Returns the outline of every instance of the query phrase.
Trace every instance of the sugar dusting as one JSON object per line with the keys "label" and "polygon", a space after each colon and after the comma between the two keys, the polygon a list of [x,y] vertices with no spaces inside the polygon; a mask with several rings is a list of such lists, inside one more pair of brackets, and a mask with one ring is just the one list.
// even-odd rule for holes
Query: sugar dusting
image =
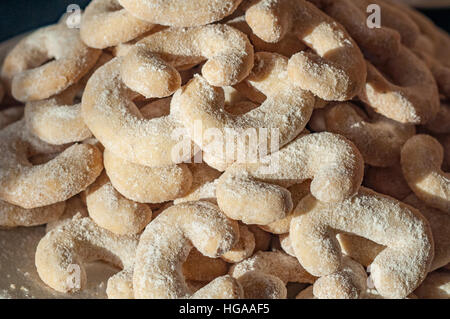
{"label": "sugar dusting", "polygon": [[36,246],[45,233],[45,227],[35,227],[31,228],[18,228],[11,230],[0,230],[0,270],[2,274],[0,278],[0,299],[33,298],[39,299],[48,298],[81,298],[85,299],[96,298],[106,298],[106,279],[117,272],[117,268],[111,266],[103,263],[98,263],[94,262],[87,267],[88,284],[84,290],[78,293],[72,294],[67,294],[58,292],[50,288],[42,282],[37,273],[34,261]]}

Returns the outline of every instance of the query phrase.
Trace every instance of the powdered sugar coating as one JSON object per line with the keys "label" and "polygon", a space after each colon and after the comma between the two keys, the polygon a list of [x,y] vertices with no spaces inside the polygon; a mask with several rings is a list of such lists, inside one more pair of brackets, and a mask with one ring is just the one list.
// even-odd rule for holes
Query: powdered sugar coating
{"label": "powdered sugar coating", "polygon": [[[72,145],[52,160],[44,164],[34,166],[28,161],[28,157],[33,155],[33,151],[42,150],[34,153],[54,153],[58,152],[58,147],[47,144],[31,136],[25,128],[24,120],[11,124],[0,132],[0,152],[5,155],[0,158],[0,198],[11,203],[28,209],[50,205],[67,199],[82,191],[94,181],[103,169],[101,153],[95,146],[84,144]],[[59,152],[64,148],[59,147]]]}
{"label": "powdered sugar coating", "polygon": [[450,213],[450,173],[446,173],[441,170],[444,155],[442,145],[434,138],[428,135],[419,134],[412,137],[406,142],[401,151],[401,163],[403,174],[409,186],[413,191],[417,197],[424,201],[427,205],[437,208],[447,213]]}
{"label": "powdered sugar coating", "polygon": [[[108,89],[102,91],[102,99],[94,100],[93,108],[105,102],[107,104],[114,99],[109,98],[119,92],[126,101],[118,113],[120,117],[131,118],[127,132],[131,138],[124,142],[137,142],[125,148],[120,145],[114,150],[107,148],[105,158],[109,158],[108,173],[114,182],[107,181],[108,187],[103,189],[102,178],[90,185],[90,189],[100,186],[96,200],[103,209],[103,219],[93,214],[99,224],[119,231],[129,226],[138,233],[146,223],[135,222],[133,218],[134,208],[150,206],[164,217],[164,211],[176,203],[189,203],[196,200],[218,204],[217,196],[223,200],[222,179],[218,170],[225,170],[224,177],[229,173],[233,177],[227,180],[226,201],[221,203],[225,209],[237,214],[231,217],[260,224],[241,225],[239,240],[237,238],[230,251],[221,256],[232,262],[246,258],[242,262],[255,259],[251,256],[256,250],[280,249],[277,237],[279,237],[283,250],[295,257],[295,251],[290,243],[290,236],[295,234],[288,234],[291,219],[299,217],[291,208],[311,190],[317,200],[308,195],[318,205],[344,205],[361,194],[351,195],[345,184],[334,183],[333,178],[336,175],[355,183],[355,190],[359,187],[355,173],[363,163],[356,165],[359,161],[351,147],[344,150],[353,156],[343,156],[334,167],[331,163],[334,163],[336,150],[341,150],[346,143],[340,144],[340,138],[331,141],[327,147],[309,147],[317,142],[313,138],[305,143],[306,146],[298,152],[287,153],[289,160],[282,162],[289,165],[281,168],[282,174],[266,170],[266,164],[243,165],[234,171],[237,166],[230,161],[221,166],[222,159],[218,152],[208,152],[202,147],[203,159],[218,170],[202,164],[178,164],[178,161],[168,160],[176,139],[160,140],[161,150],[146,144],[148,141],[138,142],[143,136],[168,137],[174,129],[184,130],[182,134],[192,149],[196,146],[189,139],[190,134],[186,134],[191,124],[183,117],[180,118],[188,123],[185,124],[170,114],[170,105],[172,97],[161,99],[147,99],[146,96],[154,96],[148,84],[151,83],[152,89],[168,89],[164,95],[169,94],[191,79],[197,79],[203,65],[214,59],[206,59],[204,55],[189,55],[196,50],[201,52],[199,43],[186,45],[195,46],[193,51],[186,50],[183,41],[170,46],[168,56],[164,56],[168,51],[156,54],[135,48],[136,43],[156,33],[166,29],[165,34],[175,35],[180,32],[180,37],[197,27],[178,29],[159,25],[147,33],[132,23],[140,20],[118,4],[118,0],[94,0],[90,7],[100,4],[104,5],[101,9],[111,10],[109,18],[115,17],[121,21],[114,24],[109,21],[108,30],[101,30],[96,27],[105,22],[96,13],[91,22],[95,22],[84,30],[105,45],[109,41],[120,41],[123,31],[131,36],[135,31],[138,36],[127,43],[117,45],[121,50],[107,49],[107,52],[119,52],[124,55],[139,51],[127,66],[140,65],[139,68],[130,68],[127,76],[122,57],[117,73],[120,81],[115,82],[115,77],[105,73],[105,76],[97,79]],[[405,140],[415,134],[411,124],[425,124],[418,127],[418,131],[431,134],[447,149],[447,107],[442,105],[435,116],[433,93],[422,99],[432,106],[428,111],[425,106],[419,115],[408,109],[403,113],[393,107],[399,100],[403,106],[410,102],[423,102],[416,96],[397,95],[389,90],[408,88],[408,93],[415,91],[407,80],[401,81],[389,72],[398,70],[388,64],[401,56],[405,46],[411,49],[431,71],[442,98],[447,95],[450,39],[423,17],[408,8],[384,0],[374,0],[374,3],[382,7],[383,25],[368,32],[366,11],[369,0],[243,0],[243,5],[233,14],[218,23],[228,24],[247,35],[253,45],[255,53],[262,49],[275,53],[283,52],[287,56],[295,55],[291,62],[305,68],[300,75],[309,77],[306,84],[312,85],[312,90],[324,89],[322,93],[340,94],[347,83],[344,76],[351,75],[350,69],[340,73],[340,66],[329,62],[342,53],[339,49],[326,52],[318,52],[324,48],[343,44],[346,49],[351,47],[351,41],[346,44],[342,41],[347,33],[339,33],[341,27],[313,7],[308,9],[310,2],[343,24],[367,58],[373,64],[391,87],[377,87],[381,92],[393,95],[397,99],[392,105],[393,116],[410,116],[406,123],[384,118],[360,100],[364,93],[360,93],[354,101],[359,106],[365,106],[370,120],[356,107],[350,107],[356,111],[328,116],[330,126],[327,128],[325,117],[333,105],[316,112],[315,120],[323,117],[323,121],[310,121],[310,127],[319,131],[333,130],[334,133],[341,133],[354,140],[369,165],[394,167],[366,167],[366,185],[373,185],[385,195],[394,195],[398,199],[419,208],[430,224],[435,250],[434,257],[428,272],[448,264],[448,213],[428,206],[414,195],[405,197],[411,190],[400,174],[403,174],[399,165],[399,149]],[[94,138],[85,141],[79,130],[69,124],[77,122],[88,132],[90,131],[83,121],[79,105],[74,108],[68,105],[55,110],[47,107],[39,112],[27,112],[37,111],[29,106],[26,111],[26,126],[23,121],[12,125],[16,129],[6,128],[8,130],[7,138],[13,137],[10,149],[23,151],[25,167],[30,163],[34,166],[46,165],[71,146],[65,142],[78,142],[94,145],[103,152],[104,146]],[[191,251],[186,263],[180,263],[188,292],[183,297],[195,298],[285,297],[286,284],[278,277],[260,271],[249,271],[238,279],[226,275],[229,266],[220,256],[208,257],[196,249]],[[366,284],[366,272],[354,262],[355,267],[348,267],[346,256],[341,261],[341,267],[334,273],[323,276],[318,280],[312,276],[310,282],[317,282],[304,292],[311,297],[382,298],[393,297],[386,290],[409,289],[413,284],[409,283],[386,288],[392,282],[392,271],[386,277],[386,272],[393,270],[401,274],[395,280],[403,276],[415,277],[412,282],[421,276],[412,274],[410,267],[416,264],[417,260],[425,260],[426,257],[413,258],[408,245],[417,246],[415,231],[422,226],[417,226],[407,238],[396,238],[396,243],[401,243],[401,248],[395,248],[402,253],[406,250],[410,259],[376,267],[368,284],[376,278],[385,286],[380,293],[375,290],[361,288]],[[259,104],[266,102],[282,91],[292,95],[301,90],[293,84],[306,85],[297,79],[295,84],[289,79],[287,58],[270,60],[268,57],[278,56],[267,52],[257,53],[253,71],[238,83],[224,88],[225,94],[223,105],[218,105],[233,117],[244,115],[259,108]],[[2,219],[7,227],[36,225],[50,221],[48,228],[61,228],[72,223],[72,217],[78,213],[88,214],[85,204],[81,201],[87,199],[84,191],[66,200],[64,214],[60,216],[63,201],[41,207],[26,209],[0,200],[0,224]],[[370,266],[374,260],[392,248],[378,240],[373,241],[363,235],[344,231],[338,235],[332,226],[325,235],[336,236],[343,252],[364,266]],[[36,275],[28,277],[28,270],[24,273],[18,263],[7,258],[19,258],[4,251],[6,269],[4,285],[25,283],[23,297],[38,297],[41,293],[35,294],[32,281],[36,281],[45,291],[50,292]],[[109,279],[107,290],[108,298],[134,298],[133,275],[134,266],[128,267]],[[267,43],[255,35],[245,20],[245,11],[252,11],[252,6],[267,5],[261,12],[269,12],[266,16],[263,14],[255,18],[274,36],[282,35],[278,42]],[[236,66],[234,57],[229,61],[220,61],[222,65],[213,65],[212,72],[207,76],[207,70],[203,72],[203,79],[210,88],[220,84],[212,84],[208,76],[222,78],[221,72],[215,72],[228,64],[234,68]],[[160,118],[172,118],[174,125],[160,125],[159,131],[148,132],[142,122]],[[208,47],[223,53],[224,47],[214,32],[202,38]],[[22,115],[19,109],[6,109],[5,116],[0,115],[0,128],[3,118],[5,125],[13,123]],[[13,241],[10,251],[23,250],[18,237],[20,229],[10,230],[11,236],[6,234],[4,242]],[[301,32],[302,23],[307,23],[319,17],[325,17],[325,23],[309,26],[304,37],[296,35]],[[237,37],[233,50],[248,57],[248,40],[238,44]],[[111,213],[122,207],[126,211],[125,219],[110,223]],[[317,77],[322,75],[327,85],[339,79],[339,89],[331,85],[331,91],[317,83]],[[352,223],[361,216],[345,216],[345,211],[336,215],[339,221]],[[372,231],[381,233],[380,220],[367,222],[367,228],[372,227]],[[0,291],[0,295],[19,296],[18,289],[12,287]],[[292,133],[288,141],[281,146],[284,149],[308,132],[303,131],[299,137]],[[40,131],[33,131],[28,113],[39,120]],[[314,97],[313,108],[323,108],[329,101]],[[434,290],[446,287],[441,282],[435,285],[433,272],[427,275]],[[75,295],[64,295],[54,290],[51,294],[58,294],[62,297],[83,297],[91,293],[89,290]],[[371,211],[380,207],[370,202],[364,215],[379,216]],[[208,25],[197,29],[232,30],[226,26]],[[157,161],[140,162],[149,152],[155,152]],[[382,209],[392,212],[392,202],[385,202],[383,197],[380,200]],[[112,148],[121,143],[117,138],[120,134],[108,136]],[[416,146],[419,154],[428,152],[433,159],[437,155],[422,146]],[[278,110],[265,112],[265,120],[279,116]],[[406,78],[417,80],[416,83],[420,83],[419,74],[412,75],[401,70]],[[121,131],[114,127],[111,130],[108,118],[101,123],[107,129],[118,132]],[[425,77],[425,85],[417,84],[421,88],[432,86],[427,74]],[[204,230],[193,232],[197,237],[209,232],[209,225]],[[124,91],[107,86],[114,82],[116,84],[120,82]],[[290,274],[291,265],[287,264],[282,267],[270,266],[275,269],[282,268]],[[4,103],[7,108],[14,103],[9,95]],[[409,218],[398,221],[399,226],[409,225]],[[315,176],[324,166],[330,169],[318,177]],[[80,85],[80,88],[84,86],[83,78],[67,89]],[[170,37],[164,36],[158,45],[164,46]],[[195,111],[198,104],[189,105],[186,112]],[[440,162],[432,165],[435,172],[440,173]],[[265,159],[278,164],[276,156],[268,156]],[[98,36],[102,31],[111,31],[107,37]],[[140,25],[152,26],[153,22],[140,21]],[[111,115],[98,107],[97,114]],[[323,35],[332,30],[333,36],[330,39]],[[266,229],[281,236],[273,236],[260,228]],[[9,150],[3,157],[6,157],[5,163],[9,164]],[[450,166],[444,161],[442,168],[445,171]],[[145,0],[162,4],[165,0]],[[295,13],[315,13],[314,17]],[[195,88],[187,93],[194,95],[198,93]],[[3,178],[3,166],[0,166],[0,179]],[[63,104],[73,104],[72,100],[55,106],[64,106]],[[288,286],[290,296],[295,285]],[[172,235],[173,225],[166,224]],[[179,4],[186,8],[189,0]],[[286,10],[281,14],[272,8]],[[290,160],[290,157],[298,158],[298,163]],[[322,259],[327,260],[330,257],[324,253]],[[59,93],[44,100],[57,98]],[[167,4],[176,5],[176,1],[168,1]],[[134,158],[134,152],[144,156]],[[307,271],[293,268],[301,274]],[[157,155],[162,154],[160,166]],[[281,18],[276,21],[270,21],[272,17]],[[84,77],[87,80],[92,74],[87,73]],[[40,188],[39,180],[33,186]],[[188,36],[186,42],[196,38]],[[384,82],[371,82],[383,86]],[[293,121],[282,122],[290,126]],[[76,175],[80,167],[73,168]],[[124,196],[139,200],[141,204]],[[144,204],[145,202],[158,202],[157,204]],[[284,259],[285,254],[274,257]],[[305,230],[305,234],[313,228],[312,226]],[[163,259],[172,255],[164,253]],[[101,297],[93,292],[91,297]],[[353,59],[359,66],[360,59]],[[308,36],[314,35],[315,39],[308,39]],[[27,104],[40,103],[33,100]],[[266,28],[275,25],[278,29]],[[104,172],[103,177],[108,180],[108,176]],[[137,247],[126,247],[131,251]],[[109,277],[114,271],[105,273]],[[123,21],[131,22],[120,26]],[[208,241],[204,239],[198,240],[202,243]],[[304,66],[305,61],[313,62]],[[296,20],[296,25],[288,25]],[[142,109],[142,105],[152,102]],[[103,284],[97,288],[104,290]],[[428,293],[426,286],[423,294]],[[91,92],[93,98],[97,92]],[[268,220],[274,220],[265,226]],[[428,239],[428,233],[422,237]],[[420,252],[427,249],[415,249]],[[113,31],[118,26],[121,30]],[[25,263],[29,258],[22,258]],[[281,61],[280,63],[271,63],[273,61]],[[296,130],[294,126],[287,129]],[[292,164],[298,165],[294,170]],[[215,3],[218,6],[225,2]],[[115,183],[120,192],[113,186]],[[317,288],[316,297],[313,292]],[[61,20],[61,25],[67,21]],[[99,121],[93,120],[94,125]],[[397,204],[404,208],[402,203]]]}
{"label": "powdered sugar coating", "polygon": [[157,24],[184,27],[203,25],[217,21],[233,13],[243,0],[177,0],[173,1],[159,0],[119,0],[119,3],[127,9],[132,14],[141,19]]}
{"label": "powdered sugar coating", "polygon": [[267,42],[276,42],[283,38],[288,32],[292,32],[316,53],[303,51],[293,55],[289,61],[289,77],[293,83],[304,89],[309,90],[322,99],[342,101],[351,99],[360,91],[364,84],[366,73],[363,56],[357,45],[344,28],[309,2],[302,0],[260,0],[253,4],[246,12],[246,20],[256,35]]}
{"label": "powdered sugar coating", "polygon": [[[70,222],[62,225],[52,230],[43,237],[38,245],[35,258],[36,266],[39,275],[42,280],[53,289],[62,292],[75,292],[83,288],[86,283],[85,263],[95,260],[101,260],[109,262],[118,267],[127,271],[133,267],[138,237],[134,236],[117,235],[96,225],[90,218],[82,218],[76,217]],[[74,277],[75,268],[79,268],[78,277],[75,281],[71,281]],[[79,285],[76,284],[79,279]]]}
{"label": "powdered sugar coating", "polygon": [[[101,54],[100,50],[89,48],[81,41],[78,30],[74,28],[68,28],[64,22],[39,29],[19,42],[8,54],[4,61],[1,73],[1,77],[16,100],[24,102],[45,99],[64,90],[84,76],[95,63]],[[46,62],[54,57],[54,61],[48,62]]]}
{"label": "powdered sugar coating", "polygon": [[[217,206],[208,202],[199,201],[179,204],[167,209],[148,225],[141,237],[136,256],[136,263],[133,276],[133,287],[136,298],[185,298],[191,295],[182,273],[182,265],[186,258],[194,245],[204,256],[217,257],[229,251],[237,241],[239,235],[237,222],[230,220],[223,215]],[[222,290],[229,291],[230,286],[226,286],[211,292],[217,293]],[[215,280],[224,280],[225,277],[220,277]],[[202,289],[207,289],[210,284]]]}
{"label": "powdered sugar coating", "polygon": [[136,164],[126,160],[116,155],[106,148],[103,154],[105,169],[115,189],[127,198],[140,203],[160,203],[176,199],[185,195],[189,190],[191,186],[193,177],[188,165],[184,164],[160,166],[161,167],[152,167]]}
{"label": "powdered sugar coating", "polygon": [[98,68],[113,58],[110,54],[103,53],[95,64],[83,78],[59,94],[43,100],[28,102],[26,105],[24,115],[27,128],[35,135],[39,138],[48,143],[57,145],[82,141],[92,136],[92,134],[84,122],[81,113],[81,104],[74,101],[78,100],[78,96],[85,86],[87,81]]}
{"label": "powdered sugar coating", "polygon": [[435,251],[432,266],[431,264],[430,272],[442,267],[450,263],[450,237],[448,236],[450,233],[450,215],[447,214],[437,209],[428,206],[413,194],[404,199],[405,203],[414,207],[420,211],[430,224],[434,241]]}
{"label": "powdered sugar coating", "polygon": [[[352,37],[357,43],[364,54],[370,61],[383,62],[387,57],[397,55],[400,48],[402,37],[398,31],[392,28],[388,27],[388,23],[396,23],[389,20],[400,20],[403,14],[396,12],[395,19],[388,19],[387,15],[392,16],[391,7],[384,6],[382,10],[383,14],[383,22],[381,26],[376,28],[369,28],[367,21],[367,15],[366,11],[369,4],[373,4],[374,1],[370,2],[365,0],[361,1],[345,0],[314,0],[313,3],[326,13],[343,25]],[[414,35],[417,39],[417,30]],[[413,27],[408,30],[415,30]]]}
{"label": "powdered sugar coating", "polygon": [[194,65],[206,61],[202,68],[203,77],[212,85],[219,86],[233,85],[243,80],[249,73],[253,66],[253,48],[246,35],[228,25],[216,24],[206,26],[187,28],[170,28],[150,35],[139,41],[128,53],[124,58],[122,68],[122,77],[127,86],[147,97],[162,97],[169,96],[180,87],[181,83],[180,75],[176,69],[188,65]]}
{"label": "powdered sugar coating", "polygon": [[327,131],[343,135],[353,142],[360,151],[364,158],[365,163],[378,167],[389,167],[399,162],[401,148],[406,141],[416,133],[415,126],[397,122],[378,115],[369,120],[365,114],[359,111],[355,105],[347,102],[348,103],[340,103],[329,107],[324,114]]}
{"label": "powdered sugar coating", "polygon": [[217,179],[221,174],[220,172],[204,163],[196,163],[192,164],[188,164],[188,165],[193,177],[191,186],[188,192],[184,196],[176,198],[174,201],[174,205],[182,202],[202,200],[208,200],[216,204],[215,186]]}
{"label": "powdered sugar coating", "polygon": [[[290,223],[293,215],[291,210],[286,217],[266,225],[259,225],[260,228],[268,232],[275,234],[285,234],[289,232]],[[310,194],[310,189],[311,181],[307,180],[302,183],[294,184],[286,189],[290,192],[293,205],[293,207],[296,207],[301,199],[306,196]]]}
{"label": "powdered sugar coating", "polygon": [[152,216],[152,212],[148,205],[135,202],[124,197],[114,188],[105,172],[86,190],[86,202],[90,217],[100,226],[111,231],[116,234],[123,235],[129,234],[130,235],[140,233],[151,220]]}
{"label": "powdered sugar coating", "polygon": [[53,229],[63,224],[70,222],[74,216],[88,217],[88,212],[87,208],[80,195],[76,195],[65,202],[65,208],[63,213],[58,219],[51,221],[46,224],[45,231],[48,232]]}
{"label": "powdered sugar coating", "polygon": [[[186,86],[176,92],[173,97],[171,107],[171,114],[186,127],[189,135],[197,145],[202,145],[205,149],[205,159],[209,165],[217,169],[222,170],[237,160],[236,156],[226,151],[228,142],[216,146],[213,142],[216,135],[196,134],[200,122],[204,133],[209,129],[219,130],[226,137],[226,131],[232,131],[235,135],[232,142],[236,145],[243,142],[246,152],[252,145],[244,137],[248,129],[254,129],[258,143],[272,146],[273,139],[271,130],[277,129],[279,146],[284,146],[299,134],[304,128],[312,113],[315,101],[313,95],[290,84],[287,75],[287,58],[274,53],[260,52],[255,55],[255,65],[250,75],[237,86],[246,86],[268,97],[260,106],[244,114],[230,114],[224,107],[224,91],[220,88],[211,86],[202,76],[195,76]],[[260,133],[259,128],[267,129],[267,137]]]}
{"label": "powdered sugar coating", "polygon": [[137,95],[129,89],[122,81],[120,70],[122,58],[115,58],[98,69],[88,81],[82,99],[82,115],[85,123],[97,139],[110,151],[127,160],[140,165],[154,166],[172,165],[190,158],[190,154],[185,158],[174,158],[171,153],[172,149],[180,142],[177,138],[172,137],[172,132],[181,126],[170,116],[164,116],[145,120],[131,99]]}
{"label": "powdered sugar coating", "polygon": [[63,214],[65,206],[65,202],[61,202],[47,206],[30,209],[26,209],[9,203],[4,201],[0,200],[0,228],[9,228],[23,226],[28,227],[45,224],[56,220]]}
{"label": "powdered sugar coating", "polygon": [[220,257],[224,260],[229,263],[237,263],[253,255],[255,248],[255,238],[252,232],[248,228],[247,226],[243,225],[239,225],[239,239],[237,243],[227,252]]}
{"label": "powdered sugar coating", "polygon": [[290,256],[280,251],[265,252],[259,251],[252,256],[237,264],[231,266],[229,274],[239,280],[241,276],[242,276],[249,272],[256,271],[275,276],[279,278],[285,285],[289,282],[309,283],[313,283],[316,278],[308,273],[302,266],[295,257]]}
{"label": "powdered sugar coating", "polygon": [[298,52],[302,51],[306,49],[306,45],[298,40],[297,36],[291,32],[287,34],[279,41],[275,43],[267,42],[261,39],[255,35],[245,19],[245,15],[241,15],[227,21],[226,23],[246,34],[248,36],[254,47],[255,52],[272,52],[280,54],[289,57]]}
{"label": "powdered sugar coating", "polygon": [[317,279],[313,286],[313,295],[319,299],[362,299],[364,296],[367,289],[367,275],[365,269],[359,264],[350,258],[351,257],[343,256],[341,269],[334,273]]}
{"label": "powdered sugar coating", "polygon": [[[363,173],[363,159],[356,147],[344,137],[330,133],[320,133],[301,135],[279,151],[270,155],[256,164],[243,164],[237,163],[228,168],[219,180],[216,193],[219,206],[228,216],[248,224],[266,225],[287,216],[293,208],[291,193],[285,188],[312,178],[311,193],[320,200],[327,202],[340,202],[356,193],[362,181]],[[268,166],[273,166],[269,171]]]}
{"label": "powdered sugar coating", "polygon": [[[446,265],[450,262],[450,240],[448,236],[450,229],[450,216],[439,210],[428,206],[413,194],[411,194],[402,200],[403,202],[419,210],[429,223],[431,228],[434,244],[434,257],[429,272],[433,271]],[[387,248],[368,239],[354,235],[340,233],[337,237],[343,252],[365,266],[369,266],[380,252]]]}
{"label": "powdered sugar coating", "polygon": [[118,0],[92,0],[86,8],[82,17],[80,32],[81,39],[90,47],[101,49],[114,46],[132,40],[149,31],[154,27],[154,24],[138,19],[133,16],[129,13],[120,5]]}
{"label": "powdered sugar coating", "polygon": [[314,275],[325,276],[333,273],[340,269],[342,262],[341,249],[335,235],[342,232],[354,234],[369,239],[387,247],[375,259],[371,265],[371,277],[378,292],[383,296],[391,298],[403,298],[412,292],[424,279],[430,268],[434,253],[434,245],[430,225],[418,210],[394,199],[377,193],[362,186],[356,195],[339,203],[328,203],[320,202],[311,196],[304,197],[294,212],[297,216],[292,219],[290,230],[291,243],[295,254],[305,268]]}
{"label": "powdered sugar coating", "polygon": [[425,64],[410,50],[404,46],[399,49],[399,54],[386,60],[383,64],[374,65],[367,61],[367,81],[362,92],[359,94],[359,98],[370,106],[377,112],[389,118],[402,123],[419,124],[424,124],[433,119],[439,110],[439,99],[438,88],[433,76]]}
{"label": "powdered sugar coating", "polygon": [[25,109],[25,119],[27,126],[31,132],[46,142],[57,145],[82,141],[92,136],[91,132],[84,123],[81,114],[81,103],[72,105],[77,89],[73,88],[72,87],[60,94],[44,100],[28,102]]}

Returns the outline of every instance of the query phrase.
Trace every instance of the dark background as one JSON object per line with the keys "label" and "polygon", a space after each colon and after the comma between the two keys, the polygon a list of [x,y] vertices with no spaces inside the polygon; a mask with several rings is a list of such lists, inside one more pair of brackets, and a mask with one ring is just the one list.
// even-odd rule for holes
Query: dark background
{"label": "dark background", "polygon": [[[79,4],[83,9],[89,2],[89,0],[0,0],[0,42],[19,34],[36,28],[56,22],[65,11],[69,4]],[[450,32],[450,9],[436,9],[432,10],[421,10],[436,22],[435,23]]]}
{"label": "dark background", "polygon": [[36,29],[38,27],[54,23],[62,16],[69,4],[77,4],[83,8],[91,1],[87,0],[0,0],[0,41],[3,41],[14,36],[30,30]]}

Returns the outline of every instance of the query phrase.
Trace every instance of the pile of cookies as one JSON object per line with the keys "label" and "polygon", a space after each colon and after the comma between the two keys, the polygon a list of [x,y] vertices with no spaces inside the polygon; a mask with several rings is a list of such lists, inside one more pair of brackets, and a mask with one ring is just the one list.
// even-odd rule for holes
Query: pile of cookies
{"label": "pile of cookies", "polygon": [[[297,299],[425,298],[450,297],[450,173],[450,131],[450,37],[417,11],[393,0],[92,0],[83,13],[79,29],[68,23],[70,15],[25,37],[6,56],[1,70],[0,109],[0,228],[46,226],[47,233],[38,244],[34,260],[40,279],[52,289],[70,294],[86,287],[86,264],[97,259],[108,262],[122,270],[107,280],[108,298],[287,298],[289,283],[302,283]],[[379,27],[369,26],[367,8],[375,4],[383,21]]]}

